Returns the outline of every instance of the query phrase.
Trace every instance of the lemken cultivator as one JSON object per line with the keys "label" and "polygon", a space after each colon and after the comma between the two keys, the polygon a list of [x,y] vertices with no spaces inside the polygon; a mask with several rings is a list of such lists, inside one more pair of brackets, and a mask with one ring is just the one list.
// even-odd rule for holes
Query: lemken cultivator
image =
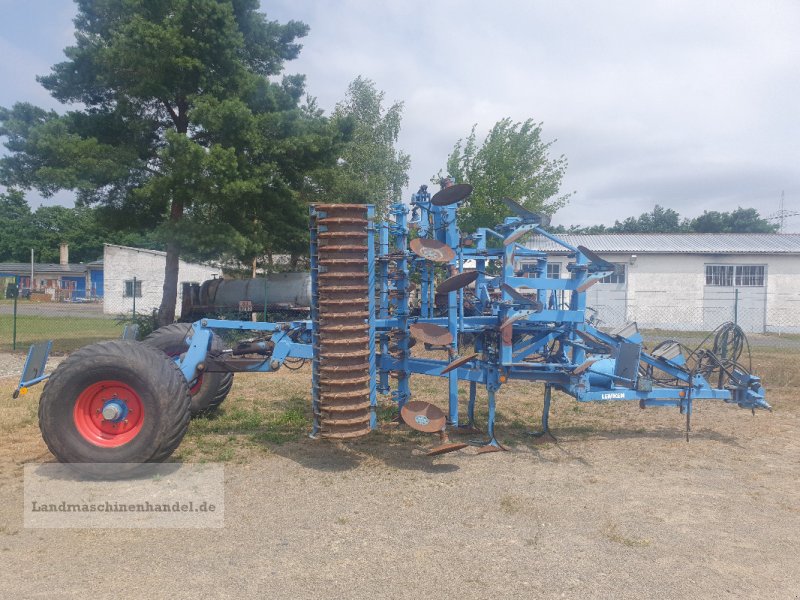
{"label": "lemken cultivator", "polygon": [[[310,207],[312,304],[310,321],[260,322],[205,319],[161,328],[141,343],[124,339],[89,345],[71,355],[54,370],[42,392],[39,414],[41,431],[49,448],[60,461],[79,463],[137,463],[163,461],[178,447],[192,415],[213,410],[226,397],[236,372],[272,372],[303,358],[312,363],[312,438],[346,439],[365,435],[377,427],[378,394],[389,395],[403,421],[412,428],[440,435],[430,454],[449,452],[468,445],[449,441],[445,428],[474,428],[477,387],[484,386],[488,400],[488,420],[484,439],[474,443],[482,453],[502,449],[495,436],[495,407],[498,390],[510,379],[543,382],[544,406],[539,434],[547,437],[551,394],[554,387],[581,402],[636,401],[640,407],[677,407],[686,418],[687,433],[695,400],[720,400],[749,409],[769,409],[760,380],[738,361],[746,343],[743,332],[732,323],[718,329],[711,346],[690,350],[671,340],[647,350],[635,322],[608,332],[587,319],[586,290],[614,272],[614,266],[583,246],[573,247],[546,231],[547,216],[532,213],[510,200],[503,200],[512,214],[498,226],[464,234],[457,228],[457,208],[472,192],[467,184],[445,186],[431,198],[424,185],[408,204],[392,203],[388,222],[377,222],[371,205],[320,204]],[[547,255],[518,243],[532,233],[548,238],[571,252],[568,280],[547,278]],[[449,389],[447,410],[412,399],[409,382],[413,374],[447,378]],[[33,347],[19,389],[45,379],[46,348]],[[248,339],[226,349],[222,331],[247,332]],[[459,381],[469,382],[465,421],[460,416]],[[430,352],[412,356],[411,347],[421,342]]]}

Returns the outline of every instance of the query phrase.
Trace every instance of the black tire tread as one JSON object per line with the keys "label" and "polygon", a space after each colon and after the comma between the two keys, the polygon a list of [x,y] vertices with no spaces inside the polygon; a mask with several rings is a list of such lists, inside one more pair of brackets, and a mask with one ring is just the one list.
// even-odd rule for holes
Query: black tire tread
{"label": "black tire tread", "polygon": [[71,459],[69,448],[63,448],[57,435],[51,438],[52,433],[45,423],[48,419],[47,411],[49,403],[62,401],[61,397],[50,398],[48,393],[61,387],[73,377],[85,371],[89,363],[107,364],[110,358],[124,364],[134,360],[146,363],[147,376],[166,383],[165,395],[172,400],[162,403],[162,413],[159,418],[166,428],[159,437],[159,443],[152,448],[152,453],[139,462],[162,462],[168,458],[178,446],[186,433],[189,425],[191,396],[185,380],[177,364],[166,355],[138,342],[121,340],[112,340],[86,346],[71,354],[58,366],[46,382],[40,399],[38,417],[43,439],[51,453],[62,462],[79,462]]}
{"label": "black tire tread", "polygon": [[[226,398],[233,384],[233,373],[205,373],[204,383],[207,387],[196,394],[192,399],[191,412],[193,416],[205,415],[214,412]],[[177,345],[187,336],[192,327],[192,323],[175,323],[158,328],[143,339],[142,342],[161,350]],[[213,337],[211,352],[220,352],[222,348],[218,337]]]}

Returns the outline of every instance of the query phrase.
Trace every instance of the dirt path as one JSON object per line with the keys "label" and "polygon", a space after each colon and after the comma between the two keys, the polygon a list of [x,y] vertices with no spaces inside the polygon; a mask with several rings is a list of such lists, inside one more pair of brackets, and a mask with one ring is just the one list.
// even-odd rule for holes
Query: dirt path
{"label": "dirt path", "polygon": [[224,530],[35,530],[22,528],[22,461],[48,459],[33,422],[3,441],[0,469],[0,598],[159,597],[182,598],[609,598],[735,598],[796,599],[800,589],[800,415],[792,410],[759,415],[754,419],[733,407],[705,407],[688,445],[672,421],[654,421],[646,431],[621,423],[614,430],[562,435],[557,445],[519,447],[513,452],[477,456],[468,451],[431,460],[409,445],[364,441],[340,447],[309,441],[281,445],[271,452],[255,452],[244,464],[227,464]]}

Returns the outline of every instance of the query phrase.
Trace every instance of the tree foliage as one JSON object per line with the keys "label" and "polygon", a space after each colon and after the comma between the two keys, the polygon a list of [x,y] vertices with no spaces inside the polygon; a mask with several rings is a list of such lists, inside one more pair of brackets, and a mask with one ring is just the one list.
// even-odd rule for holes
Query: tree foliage
{"label": "tree foliage", "polygon": [[555,140],[547,142],[542,140],[542,124],[529,119],[523,122],[514,122],[508,117],[494,124],[482,144],[478,144],[475,124],[466,140],[459,140],[447,160],[447,170],[457,183],[467,183],[473,185],[473,193],[459,214],[459,224],[464,230],[471,231],[478,227],[491,227],[497,223],[500,216],[508,213],[501,201],[504,196],[515,200],[532,211],[551,214],[565,205],[571,194],[558,195],[567,165],[567,160],[564,156],[550,157],[550,150]]}
{"label": "tree foliage", "polygon": [[98,203],[111,209],[108,215],[129,226],[155,228],[167,251],[164,290],[160,314],[162,324],[174,319],[179,256],[218,256],[222,251],[246,258],[271,249],[291,251],[305,240],[305,210],[298,200],[304,172],[332,161],[341,135],[325,119],[298,106],[304,86],[303,76],[286,76],[274,81],[286,61],[296,57],[301,47],[295,41],[307,33],[306,25],[293,21],[285,24],[269,21],[258,10],[258,0],[77,0],[76,44],[65,50],[67,60],[54,66],[50,75],[38,78],[56,99],[79,107],[62,115],[23,103],[0,111],[0,131],[11,154],[0,161],[0,183],[25,189],[36,188],[46,195],[61,189],[76,190],[78,205]]}
{"label": "tree foliage", "polygon": [[403,102],[396,102],[384,108],[385,93],[378,90],[374,81],[359,76],[349,84],[344,100],[336,105],[331,118],[340,130],[347,132],[349,138],[340,146],[336,164],[309,174],[306,189],[306,198],[313,201],[365,203],[375,204],[379,214],[384,214],[388,203],[401,200],[402,189],[408,184],[409,155],[396,148],[402,120]]}
{"label": "tree foliage", "polygon": [[779,225],[762,218],[756,209],[739,207],[731,212],[704,211],[703,215],[693,219],[690,223],[691,230],[697,232],[720,233],[774,233],[778,231]]}
{"label": "tree foliage", "polygon": [[613,226],[595,225],[586,227],[574,226],[567,227],[561,226],[550,228],[555,233],[586,233],[590,234],[603,233],[774,233],[778,231],[778,226],[761,217],[757,209],[740,207],[730,212],[704,211],[703,215],[693,219],[683,218],[675,210],[656,205],[652,211],[643,213],[637,217],[628,217],[622,221],[616,220]]}
{"label": "tree foliage", "polygon": [[58,262],[60,243],[69,244],[71,262],[89,262],[102,257],[104,243],[113,243],[143,247],[153,247],[156,243],[148,234],[134,231],[122,232],[118,230],[113,231],[105,222],[101,210],[84,207],[68,208],[60,206],[42,206],[32,212],[22,193],[16,190],[10,190],[6,193],[0,193],[0,262],[28,262],[32,248],[37,262]]}

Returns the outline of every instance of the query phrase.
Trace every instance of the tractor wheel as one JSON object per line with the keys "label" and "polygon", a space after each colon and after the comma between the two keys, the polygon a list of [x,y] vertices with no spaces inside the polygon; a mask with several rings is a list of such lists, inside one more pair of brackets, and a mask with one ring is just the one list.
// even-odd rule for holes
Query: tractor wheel
{"label": "tractor wheel", "polygon": [[[175,362],[156,350],[137,342],[119,340],[92,344],[73,353],[56,368],[44,387],[39,404],[39,425],[45,443],[58,461],[68,463],[130,463],[101,470],[106,476],[121,477],[136,471],[139,463],[162,462],[170,456],[186,433],[190,418],[190,396],[186,382]],[[87,465],[81,470],[93,475],[94,468]]]}
{"label": "tractor wheel", "polygon": [[[192,397],[191,408],[191,415],[196,416],[210,413],[216,410],[226,397],[233,385],[233,373],[222,373],[206,372],[200,374],[196,380],[190,386],[190,393]],[[188,349],[185,338],[191,332],[192,324],[176,323],[158,329],[145,338],[143,342],[164,352],[169,356],[174,358],[178,357]],[[214,337],[212,343],[212,351],[221,351],[218,338]]]}

